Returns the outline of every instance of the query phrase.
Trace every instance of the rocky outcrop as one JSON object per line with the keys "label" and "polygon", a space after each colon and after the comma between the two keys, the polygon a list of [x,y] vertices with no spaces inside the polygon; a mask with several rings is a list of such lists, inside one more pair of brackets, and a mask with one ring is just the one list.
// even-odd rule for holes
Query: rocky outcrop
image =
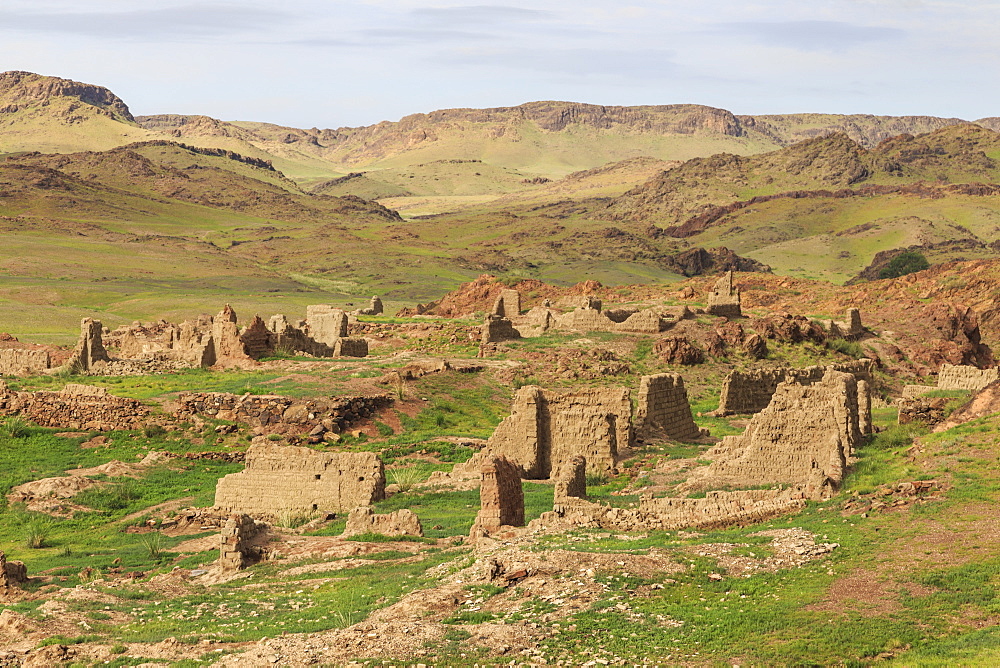
{"label": "rocky outcrop", "polygon": [[244,471],[227,475],[218,481],[214,507],[226,513],[243,513],[258,516],[276,516],[286,513],[312,514],[318,512],[342,512],[360,506],[367,506],[384,498],[385,480],[383,464],[376,454],[368,452],[326,453],[302,447],[263,444],[251,446],[247,451]]}
{"label": "rocky outcrop", "polygon": [[654,351],[666,364],[683,365],[701,364],[704,360],[704,354],[702,350],[691,343],[686,337],[678,336],[673,336],[658,340],[654,345]]}
{"label": "rocky outcrop", "polygon": [[740,256],[726,247],[720,247],[709,250],[701,247],[697,247],[665,258],[663,262],[665,266],[682,275],[689,277],[722,272],[736,271],[743,272],[760,272],[771,273],[771,267],[758,261]]}
{"label": "rocky outcrop", "polygon": [[100,112],[117,119],[129,122],[135,121],[126,104],[107,88],[56,77],[45,76],[23,71],[8,71],[0,73],[0,105],[0,113],[11,113],[23,107],[47,104],[53,98],[63,97],[75,99],[94,108]]}

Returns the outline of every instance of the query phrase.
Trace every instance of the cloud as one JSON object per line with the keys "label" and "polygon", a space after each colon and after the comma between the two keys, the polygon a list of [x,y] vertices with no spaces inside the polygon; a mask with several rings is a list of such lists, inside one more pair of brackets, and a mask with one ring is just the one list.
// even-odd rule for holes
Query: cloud
{"label": "cloud", "polygon": [[421,8],[411,11],[414,17],[447,23],[459,24],[488,25],[498,21],[509,22],[531,22],[553,18],[554,14],[550,11],[507,6],[480,5],[440,8]]}
{"label": "cloud", "polygon": [[536,72],[566,75],[585,79],[597,76],[626,80],[663,78],[675,74],[676,66],[673,60],[676,54],[672,51],[657,49],[636,49],[632,50],[597,48],[531,48],[487,49],[478,48],[437,54],[436,59],[439,63],[463,67],[489,67],[522,70],[532,73]]}
{"label": "cloud", "polygon": [[0,31],[50,33],[67,33],[90,37],[130,39],[196,39],[256,30],[287,22],[294,17],[283,12],[226,4],[198,4],[156,9],[119,11],[61,12],[0,11]]}
{"label": "cloud", "polygon": [[819,20],[799,21],[771,22],[739,22],[718,24],[718,32],[747,37],[768,45],[785,47],[803,51],[845,51],[852,47],[867,43],[888,41],[906,36],[906,31],[894,28],[869,26],[859,26],[843,22]]}

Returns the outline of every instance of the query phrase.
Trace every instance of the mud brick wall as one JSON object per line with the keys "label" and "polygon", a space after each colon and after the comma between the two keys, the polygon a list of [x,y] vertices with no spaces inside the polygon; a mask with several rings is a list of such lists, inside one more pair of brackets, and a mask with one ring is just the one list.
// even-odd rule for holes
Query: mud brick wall
{"label": "mud brick wall", "polygon": [[559,329],[582,331],[596,331],[650,333],[658,333],[666,328],[667,324],[658,314],[649,310],[640,311],[629,316],[621,322],[616,322],[600,310],[589,308],[580,308],[555,317],[555,327]]}
{"label": "mud brick wall", "polygon": [[502,456],[486,456],[481,469],[482,481],[480,489],[481,506],[470,534],[473,538],[488,535],[504,526],[524,526],[524,500],[519,467]]}
{"label": "mud brick wall", "polygon": [[246,514],[232,514],[223,527],[220,534],[220,556],[218,562],[219,567],[224,570],[240,570],[257,561],[262,557],[261,549],[253,544],[254,539],[261,533],[267,529],[267,525],[256,521]]}
{"label": "mud brick wall", "polygon": [[338,338],[347,336],[348,320],[347,314],[343,310],[327,305],[308,305],[307,310],[306,326],[309,336],[318,342],[333,346]]}
{"label": "mud brick wall", "polygon": [[783,483],[806,485],[810,494],[817,498],[824,497],[838,487],[843,478],[845,465],[861,438],[858,404],[858,382],[852,374],[829,370],[820,381],[807,385],[794,382],[785,382],[779,385],[770,404],[751,419],[742,435],[726,437],[704,455],[713,462],[692,476],[688,482],[704,489],[723,485],[744,486]]}
{"label": "mud brick wall", "polygon": [[333,343],[333,357],[367,357],[369,349],[367,339],[358,337],[356,338],[340,337]]}
{"label": "mud brick wall", "polygon": [[492,314],[508,318],[520,315],[521,309],[521,295],[517,290],[511,289],[503,289],[493,305]]}
{"label": "mud brick wall", "polygon": [[635,430],[638,437],[646,439],[660,435],[677,440],[697,440],[702,434],[693,419],[682,377],[678,374],[667,373],[641,377],[635,421]]}
{"label": "mud brick wall", "polygon": [[389,513],[381,514],[376,514],[370,506],[361,506],[351,510],[348,517],[343,537],[348,537],[363,534],[371,533],[389,536],[399,536],[406,535],[422,537],[424,535],[421,523],[418,517],[412,510],[404,509]]}
{"label": "mud brick wall", "polygon": [[554,503],[558,504],[569,498],[584,498],[586,494],[586,458],[578,455],[571,458],[562,464],[554,477],[555,482],[554,491]]}
{"label": "mud brick wall", "polygon": [[0,375],[18,376],[40,373],[50,368],[50,356],[49,351],[14,349],[2,349],[0,353]]}
{"label": "mud brick wall", "polygon": [[802,385],[819,381],[828,369],[850,373],[860,380],[870,381],[873,367],[872,360],[865,358],[857,361],[824,366],[812,366],[800,369],[779,367],[754,369],[746,371],[734,370],[727,375],[722,387],[718,414],[745,413],[755,413],[767,407],[777,386],[787,378],[791,378]]}
{"label": "mud brick wall", "polygon": [[729,271],[719,279],[713,289],[708,294],[707,312],[713,315],[733,318],[741,316],[741,300],[739,290],[733,285],[733,272]]}
{"label": "mud brick wall", "polygon": [[487,450],[506,457],[521,468],[527,478],[546,479],[565,462],[579,454],[586,458],[588,473],[607,473],[615,468],[619,448],[627,447],[632,443],[631,406],[628,390],[623,388],[599,388],[566,393],[544,390],[536,386],[525,386],[515,393],[511,415],[503,420],[488,441]]}
{"label": "mud brick wall", "polygon": [[102,431],[138,429],[144,425],[149,414],[149,409],[137,400],[109,395],[104,388],[70,384],[60,391],[9,392],[4,385],[0,385],[0,415],[19,415],[41,426],[65,429]]}
{"label": "mud brick wall", "polygon": [[5,553],[0,550],[0,590],[8,588],[27,581],[27,570],[25,564],[20,561],[7,561]]}
{"label": "mud brick wall", "polygon": [[360,506],[366,506],[384,498],[385,480],[383,464],[375,453],[326,453],[303,447],[264,444],[252,446],[247,450],[245,471],[227,475],[218,481],[214,506],[223,512],[273,516],[283,513],[341,512]]}
{"label": "mud brick wall", "polygon": [[510,319],[501,316],[489,315],[483,323],[481,330],[480,342],[483,344],[515,339],[521,338],[521,334],[514,326]]}
{"label": "mud brick wall", "polygon": [[948,390],[969,390],[974,392],[982,389],[992,382],[1000,379],[1000,368],[986,369],[979,369],[973,366],[961,365],[953,365],[945,363],[940,368],[938,378],[937,389]]}
{"label": "mud brick wall", "polygon": [[255,427],[272,427],[278,425],[296,426],[296,431],[306,432],[317,426],[322,426],[328,431],[341,431],[352,424],[373,415],[380,409],[392,403],[392,399],[384,395],[365,397],[344,397],[324,399],[301,400],[274,395],[238,395],[227,393],[182,393],[178,398],[179,407],[175,415],[179,419],[187,419],[199,415],[206,415],[217,419],[244,423]]}
{"label": "mud brick wall", "polygon": [[730,491],[709,491],[703,499],[674,498],[655,498],[645,497],[640,500],[639,510],[651,528],[666,530],[686,528],[714,529],[728,526],[758,523],[799,509],[807,505],[803,495],[797,491],[759,490]]}

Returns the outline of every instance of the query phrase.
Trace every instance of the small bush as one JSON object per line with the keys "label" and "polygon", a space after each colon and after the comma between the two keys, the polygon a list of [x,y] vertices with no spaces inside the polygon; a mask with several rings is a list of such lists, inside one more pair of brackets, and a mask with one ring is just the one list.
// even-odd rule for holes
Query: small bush
{"label": "small bush", "polygon": [[927,269],[930,265],[926,258],[920,253],[913,251],[905,251],[890,260],[885,267],[880,270],[878,275],[880,279],[893,278],[902,276]]}
{"label": "small bush", "polygon": [[865,353],[860,343],[846,340],[841,338],[828,340],[826,344],[828,348],[837,352],[859,359],[865,357]]}
{"label": "small bush", "polygon": [[166,432],[166,430],[162,425],[156,424],[149,424],[143,428],[143,433],[146,438],[154,438],[163,436]]}
{"label": "small bush", "polygon": [[25,541],[26,546],[31,549],[40,549],[46,547],[48,538],[51,530],[51,522],[46,519],[38,518],[34,518],[28,522],[26,526]]}
{"label": "small bush", "polygon": [[159,559],[162,554],[162,550],[161,546],[162,536],[159,532],[150,532],[141,534],[140,533],[139,541],[142,546],[146,549],[150,557],[154,559]]}
{"label": "small bush", "polygon": [[415,467],[408,467],[406,468],[398,468],[390,470],[388,476],[389,482],[397,485],[403,493],[411,490],[416,484],[420,482],[423,476],[423,472],[419,469]]}
{"label": "small bush", "polygon": [[0,426],[0,436],[11,438],[23,438],[29,435],[29,425],[24,419],[19,416],[10,416]]}

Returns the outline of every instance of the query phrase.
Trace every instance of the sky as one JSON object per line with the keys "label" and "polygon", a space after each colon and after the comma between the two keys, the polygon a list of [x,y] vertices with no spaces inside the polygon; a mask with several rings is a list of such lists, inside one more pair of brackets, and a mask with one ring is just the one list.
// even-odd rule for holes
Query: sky
{"label": "sky", "polygon": [[534,100],[559,100],[608,105],[705,104],[743,114],[803,113],[859,113],[956,117],[968,120],[1000,115],[1000,41],[994,35],[1000,23],[1000,0],[779,0],[775,1],[485,0],[488,4],[442,0],[52,0],[0,0],[0,70],[24,70],[106,86],[124,100],[136,115],[163,113],[203,114],[226,120],[255,120],[305,128],[358,126],[444,108],[512,106]]}

